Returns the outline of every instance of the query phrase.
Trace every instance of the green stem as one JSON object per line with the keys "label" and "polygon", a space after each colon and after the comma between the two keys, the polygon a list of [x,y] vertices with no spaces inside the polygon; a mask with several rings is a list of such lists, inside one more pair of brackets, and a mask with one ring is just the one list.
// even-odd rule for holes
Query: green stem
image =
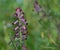
{"label": "green stem", "polygon": [[13,41],[13,37],[11,40],[12,44],[15,49],[16,50],[17,50],[17,48]]}

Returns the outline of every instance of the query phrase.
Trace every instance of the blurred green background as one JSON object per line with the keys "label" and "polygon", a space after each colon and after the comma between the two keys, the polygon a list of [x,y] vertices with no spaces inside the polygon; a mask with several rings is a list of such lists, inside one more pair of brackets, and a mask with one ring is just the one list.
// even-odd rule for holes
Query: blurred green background
{"label": "blurred green background", "polygon": [[[28,38],[25,43],[28,49],[29,50],[60,50],[60,0],[38,0],[39,5],[40,5],[42,10],[43,10],[43,12],[41,11],[38,15],[36,11],[32,11],[34,10],[34,1],[36,0],[0,0],[0,50],[14,50],[14,47],[12,45],[8,45],[8,44],[10,40],[10,36],[11,38],[14,34],[12,24],[11,24],[14,20],[14,15],[13,14],[15,13],[15,9],[18,7],[21,7],[23,10],[25,14],[25,18],[27,19],[28,25],[28,33],[29,33],[27,38]],[[22,49],[17,49],[20,50]]]}

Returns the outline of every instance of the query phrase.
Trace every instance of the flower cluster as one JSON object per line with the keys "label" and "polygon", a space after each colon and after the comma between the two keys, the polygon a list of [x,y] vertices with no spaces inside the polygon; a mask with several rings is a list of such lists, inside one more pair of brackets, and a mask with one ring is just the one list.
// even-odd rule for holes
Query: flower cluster
{"label": "flower cluster", "polygon": [[21,8],[17,8],[16,11],[16,13],[14,14],[17,19],[14,23],[13,21],[13,25],[18,25],[16,26],[15,26],[14,31],[16,32],[15,37],[19,37],[19,34],[21,31],[22,35],[22,40],[25,40],[27,37],[27,29],[26,25],[28,25],[28,24],[25,18],[24,17],[24,13]]}
{"label": "flower cluster", "polygon": [[38,4],[37,0],[35,0],[34,5],[35,10],[38,14],[41,10],[41,6]]}
{"label": "flower cluster", "polygon": [[[28,24],[24,16],[24,13],[21,8],[17,8],[15,14],[14,15],[16,19],[17,20],[12,23],[15,27],[14,30],[15,33],[14,38],[20,38],[20,36],[21,36],[22,42],[25,42],[23,41],[27,39],[27,32],[28,34],[27,30],[27,26]],[[24,50],[26,50],[25,46],[26,45],[22,45],[22,49]],[[19,34],[23,34],[21,35]],[[24,49],[24,48],[25,48],[25,49]]]}

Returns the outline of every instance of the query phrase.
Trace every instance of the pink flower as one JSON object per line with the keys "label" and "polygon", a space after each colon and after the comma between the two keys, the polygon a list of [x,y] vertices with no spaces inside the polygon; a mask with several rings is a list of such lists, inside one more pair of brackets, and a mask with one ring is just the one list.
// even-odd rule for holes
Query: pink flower
{"label": "pink flower", "polygon": [[20,16],[22,9],[21,8],[17,8],[16,11],[15,16],[18,17]]}
{"label": "pink flower", "polygon": [[16,20],[16,21],[12,23],[14,25],[18,23],[18,20]]}
{"label": "pink flower", "polygon": [[20,16],[20,19],[24,18],[24,15],[22,13]]}
{"label": "pink flower", "polygon": [[34,7],[36,11],[36,12],[40,12],[41,10],[41,9],[37,1],[35,1]]}
{"label": "pink flower", "polygon": [[23,18],[19,19],[23,22],[25,22],[25,19]]}
{"label": "pink flower", "polygon": [[14,28],[15,31],[20,27],[18,26]]}
{"label": "pink flower", "polygon": [[20,8],[16,8],[16,12],[21,12],[23,10]]}
{"label": "pink flower", "polygon": [[22,30],[26,30],[26,26],[22,26],[21,28]]}

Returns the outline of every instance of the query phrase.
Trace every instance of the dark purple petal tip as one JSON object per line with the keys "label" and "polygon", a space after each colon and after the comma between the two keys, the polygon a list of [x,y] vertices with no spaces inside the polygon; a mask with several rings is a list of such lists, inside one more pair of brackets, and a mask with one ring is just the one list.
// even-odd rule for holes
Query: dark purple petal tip
{"label": "dark purple petal tip", "polygon": [[37,3],[39,2],[35,1],[36,4],[39,4]]}
{"label": "dark purple petal tip", "polygon": [[16,13],[13,15],[16,17],[18,17],[18,14]]}
{"label": "dark purple petal tip", "polygon": [[16,8],[16,11],[20,11],[21,13],[22,9],[20,8]]}

